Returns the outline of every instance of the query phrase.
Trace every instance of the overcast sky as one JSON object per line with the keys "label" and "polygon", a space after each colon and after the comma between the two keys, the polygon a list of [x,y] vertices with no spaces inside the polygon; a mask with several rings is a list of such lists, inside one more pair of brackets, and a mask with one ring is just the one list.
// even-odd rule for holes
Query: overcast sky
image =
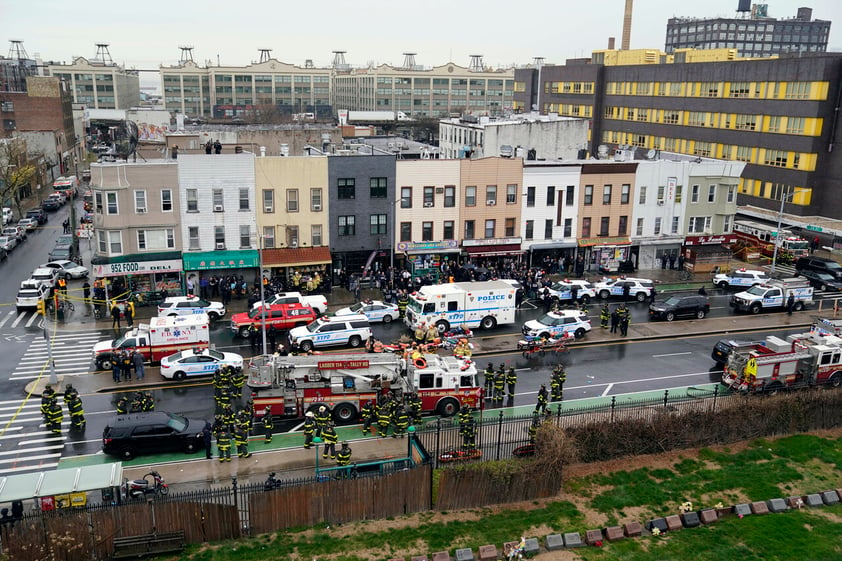
{"label": "overcast sky", "polygon": [[[346,62],[356,67],[376,63],[402,64],[404,52],[416,52],[416,64],[431,67],[451,61],[467,67],[471,54],[483,54],[485,65],[494,67],[526,64],[539,55],[550,63],[562,63],[566,58],[588,56],[592,50],[606,48],[609,35],[615,37],[619,48],[625,0],[578,1],[566,0],[530,0],[522,3],[511,0],[429,0],[410,2],[387,0],[248,1],[243,3],[187,0],[143,0],[136,2],[45,0],[20,1],[1,0],[2,38],[22,40],[30,57],[39,54],[43,59],[70,62],[74,56],[94,57],[97,42],[109,43],[112,60],[130,67],[155,70],[160,66],[178,63],[181,45],[191,45],[196,62],[240,66],[258,60],[258,48],[270,48],[275,59],[299,65],[311,58],[317,67],[331,64],[334,49],[346,51]],[[680,0],[634,0],[631,48],[663,48],[667,18],[675,16],[688,17],[734,16],[738,0],[709,0],[702,2],[684,2]],[[768,16],[793,18],[799,6],[813,7],[813,18],[833,21],[828,49],[841,50],[842,0],[769,0]],[[141,74],[144,84],[154,75]]]}

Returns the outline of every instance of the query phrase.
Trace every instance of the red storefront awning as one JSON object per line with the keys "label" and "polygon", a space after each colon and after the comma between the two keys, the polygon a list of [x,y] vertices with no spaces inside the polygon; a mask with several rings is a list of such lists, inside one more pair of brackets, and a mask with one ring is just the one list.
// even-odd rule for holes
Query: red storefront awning
{"label": "red storefront awning", "polygon": [[329,247],[323,246],[318,247],[276,249],[262,249],[263,267],[282,267],[316,265],[331,263],[331,255]]}
{"label": "red storefront awning", "polygon": [[462,247],[471,257],[487,257],[498,256],[519,255],[525,253],[521,247],[520,244],[507,244],[503,245],[473,246]]}

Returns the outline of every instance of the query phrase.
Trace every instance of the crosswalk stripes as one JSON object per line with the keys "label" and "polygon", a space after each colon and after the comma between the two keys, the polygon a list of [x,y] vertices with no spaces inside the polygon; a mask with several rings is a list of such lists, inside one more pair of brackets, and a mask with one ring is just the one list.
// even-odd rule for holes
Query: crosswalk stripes
{"label": "crosswalk stripes", "polygon": [[91,361],[94,345],[103,338],[99,331],[93,330],[62,334],[61,332],[47,340],[40,338],[33,340],[11,374],[8,380],[31,380],[49,372],[48,358],[50,354],[49,345],[52,345],[52,357],[57,375],[73,376],[88,373],[91,368]]}
{"label": "crosswalk stripes", "polygon": [[10,309],[9,311],[0,315],[0,329],[5,327],[14,328],[20,327],[22,326],[28,328],[41,326],[43,319],[34,309],[30,310],[24,310],[19,313],[14,309]]}
{"label": "crosswalk stripes", "polygon": [[66,417],[60,435],[48,430],[40,413],[40,399],[31,399],[23,405],[21,401],[8,400],[0,402],[0,455],[0,475],[17,474],[44,470],[57,467],[64,447],[64,443],[70,424]]}
{"label": "crosswalk stripes", "polygon": [[[794,265],[776,264],[775,267],[775,273],[788,277],[796,277],[797,273]],[[771,265],[764,265],[763,269],[771,272]]]}

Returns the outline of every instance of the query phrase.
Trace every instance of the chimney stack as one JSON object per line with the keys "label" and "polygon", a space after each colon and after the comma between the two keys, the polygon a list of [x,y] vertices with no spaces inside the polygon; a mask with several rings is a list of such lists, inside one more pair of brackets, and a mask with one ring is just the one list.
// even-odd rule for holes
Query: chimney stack
{"label": "chimney stack", "polygon": [[608,44],[607,49],[610,50],[614,50],[615,48],[615,37],[609,37],[608,40]]}
{"label": "chimney stack", "polygon": [[629,50],[630,46],[630,40],[632,20],[633,0],[625,0],[625,6],[623,24],[623,32],[621,44],[621,50]]}

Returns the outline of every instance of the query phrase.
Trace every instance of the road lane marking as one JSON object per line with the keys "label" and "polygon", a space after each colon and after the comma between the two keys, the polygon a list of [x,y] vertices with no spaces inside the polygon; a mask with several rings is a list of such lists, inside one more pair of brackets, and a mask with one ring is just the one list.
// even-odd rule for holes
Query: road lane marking
{"label": "road lane marking", "polygon": [[32,327],[33,323],[40,317],[39,314],[33,313],[31,317],[27,323],[26,321],[25,327],[29,328]]}
{"label": "road lane marking", "polygon": [[679,356],[690,355],[693,353],[691,352],[681,352],[677,353],[670,353],[666,354],[652,355],[654,359],[655,358],[660,358],[664,357]]}
{"label": "road lane marking", "polygon": [[16,317],[10,327],[14,328],[18,326],[18,325],[26,316],[26,314],[23,314]]}
{"label": "road lane marking", "polygon": [[54,462],[52,463],[40,463],[37,465],[30,465],[18,466],[8,469],[0,469],[0,474],[16,474],[29,471],[44,471],[50,468],[54,468],[58,466],[58,462]]}
{"label": "road lane marking", "polygon": [[[24,440],[18,441],[18,446],[24,446],[32,444],[42,444],[53,443],[44,447],[28,448],[26,452],[32,451],[53,450],[57,448],[64,448],[64,442],[62,441],[56,442],[56,438],[42,438],[44,439]],[[46,435],[47,431],[42,434]],[[30,436],[28,433],[26,436]]]}
{"label": "road lane marking", "polygon": [[14,317],[14,312],[10,311],[0,320],[0,328],[3,328],[6,323],[13,317]]}
{"label": "road lane marking", "polygon": [[603,397],[607,395],[610,392],[614,385],[614,383],[610,383],[605,389],[601,395]]}
{"label": "road lane marking", "polygon": [[[0,463],[4,463],[24,461],[39,459],[48,459],[62,456],[60,451],[48,454],[43,454],[32,456],[17,457],[13,458],[0,458]],[[49,449],[14,450],[5,452],[0,452],[0,455],[11,455],[20,456],[21,453],[26,453],[32,451],[40,451],[55,450],[55,448],[51,448]]]}

